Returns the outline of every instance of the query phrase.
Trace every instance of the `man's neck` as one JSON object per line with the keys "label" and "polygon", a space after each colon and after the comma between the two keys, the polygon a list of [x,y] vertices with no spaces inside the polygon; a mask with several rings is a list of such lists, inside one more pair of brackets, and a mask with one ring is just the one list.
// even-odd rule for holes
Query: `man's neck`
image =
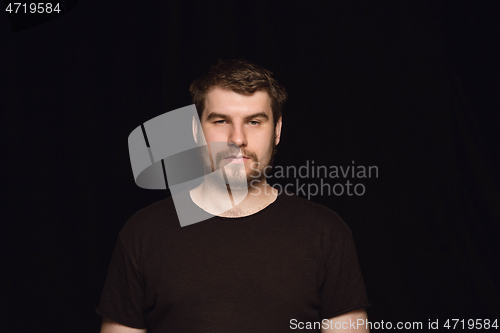
{"label": "man's neck", "polygon": [[210,186],[205,182],[196,188],[190,191],[190,196],[194,203],[204,210],[213,215],[224,217],[241,217],[254,214],[263,209],[276,200],[278,191],[272,187],[264,180],[254,183],[246,189],[242,190],[216,187]]}

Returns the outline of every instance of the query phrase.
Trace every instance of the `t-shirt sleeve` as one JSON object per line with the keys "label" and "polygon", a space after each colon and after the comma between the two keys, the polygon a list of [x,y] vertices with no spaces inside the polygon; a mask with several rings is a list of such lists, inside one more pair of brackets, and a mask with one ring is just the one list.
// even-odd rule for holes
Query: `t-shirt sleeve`
{"label": "t-shirt sleeve", "polygon": [[130,255],[121,238],[122,237],[118,237],[112,256],[105,283],[101,296],[99,305],[95,311],[102,316],[126,326],[134,328],[142,329],[146,328],[145,317],[143,308],[144,292],[144,288],[140,276],[137,261]]}
{"label": "t-shirt sleeve", "polygon": [[365,287],[359,264],[356,249],[350,229],[347,236],[338,250],[332,251],[320,291],[320,297],[322,304],[320,312],[321,319],[328,319],[352,311],[372,306],[368,301]]}

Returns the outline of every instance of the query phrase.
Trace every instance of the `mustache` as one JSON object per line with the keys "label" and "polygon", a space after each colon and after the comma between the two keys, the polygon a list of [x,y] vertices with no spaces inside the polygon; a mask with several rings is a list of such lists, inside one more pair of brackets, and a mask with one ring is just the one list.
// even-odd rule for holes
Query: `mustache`
{"label": "mustache", "polygon": [[[216,155],[216,161],[220,161],[226,158],[238,156],[240,151],[239,150],[235,150],[231,151],[232,150],[218,152]],[[248,151],[241,150],[241,154],[245,157],[249,158],[253,160],[257,160],[257,157],[255,153]]]}

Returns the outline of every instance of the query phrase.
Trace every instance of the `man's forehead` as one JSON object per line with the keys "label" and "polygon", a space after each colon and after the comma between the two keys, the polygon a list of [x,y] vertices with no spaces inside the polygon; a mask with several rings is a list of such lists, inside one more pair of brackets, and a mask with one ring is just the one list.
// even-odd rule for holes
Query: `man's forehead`
{"label": "man's forehead", "polygon": [[214,87],[208,91],[205,100],[205,104],[204,119],[212,113],[229,116],[247,116],[251,114],[264,113],[270,118],[272,117],[271,100],[266,90],[259,90],[250,95],[241,94],[228,89],[218,87]]}

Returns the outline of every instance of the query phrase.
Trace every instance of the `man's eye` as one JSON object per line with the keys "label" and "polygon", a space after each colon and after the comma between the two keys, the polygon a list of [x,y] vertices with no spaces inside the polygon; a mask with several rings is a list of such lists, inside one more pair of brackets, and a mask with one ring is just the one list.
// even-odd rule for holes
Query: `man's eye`
{"label": "man's eye", "polygon": [[221,124],[227,121],[225,120],[220,120],[213,122],[217,124]]}
{"label": "man's eye", "polygon": [[248,122],[252,125],[257,125],[261,123],[258,121],[250,121]]}

